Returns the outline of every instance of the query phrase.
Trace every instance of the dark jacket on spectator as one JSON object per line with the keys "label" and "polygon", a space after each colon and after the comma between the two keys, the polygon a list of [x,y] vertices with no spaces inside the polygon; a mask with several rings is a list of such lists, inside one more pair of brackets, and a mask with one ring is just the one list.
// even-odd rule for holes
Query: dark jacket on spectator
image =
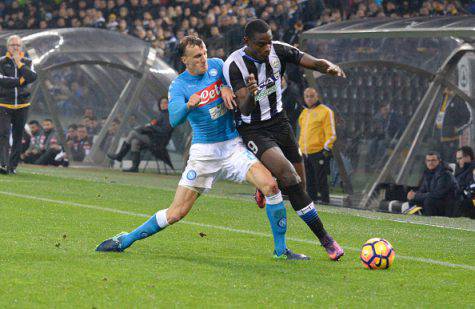
{"label": "dark jacket on spectator", "polygon": [[72,146],[71,149],[71,153],[74,161],[81,162],[83,161],[86,156],[87,154],[88,156],[91,146],[91,144],[88,138],[84,138],[86,139],[78,140],[78,139],[74,141]]}
{"label": "dark jacket on spectator", "polygon": [[169,115],[168,110],[164,110],[159,113],[156,119],[152,119],[150,123],[144,126],[137,129],[139,133],[143,134],[148,135],[150,139],[152,144],[156,145],[165,143],[165,147],[168,142],[171,136],[173,129],[170,124],[169,119]]}
{"label": "dark jacket on spectator", "polygon": [[36,72],[31,68],[32,64],[31,60],[29,58],[23,57],[21,61],[24,64],[18,67],[8,52],[7,51],[6,55],[0,58],[0,106],[2,105],[6,107],[14,107],[14,105],[25,104],[29,103],[30,92],[28,90],[26,86],[36,80],[37,76]]}
{"label": "dark jacket on spectator", "polygon": [[471,162],[468,162],[464,164],[463,168],[459,168],[458,164],[455,171],[455,177],[461,190],[463,190],[468,189],[470,185],[474,182],[473,175],[473,171],[475,168],[475,161]]}
{"label": "dark jacket on spectator", "polygon": [[44,147],[44,150],[50,150],[52,144],[59,144],[59,142],[56,131],[57,130],[53,129],[48,132],[44,132],[44,139],[43,143]]}
{"label": "dark jacket on spectator", "polygon": [[446,202],[455,201],[458,191],[458,186],[456,181],[454,177],[451,172],[450,168],[442,162],[436,168],[435,170],[430,170],[426,169],[423,174],[421,184],[415,195],[414,202],[419,204],[423,204],[426,198],[430,198],[440,200]]}

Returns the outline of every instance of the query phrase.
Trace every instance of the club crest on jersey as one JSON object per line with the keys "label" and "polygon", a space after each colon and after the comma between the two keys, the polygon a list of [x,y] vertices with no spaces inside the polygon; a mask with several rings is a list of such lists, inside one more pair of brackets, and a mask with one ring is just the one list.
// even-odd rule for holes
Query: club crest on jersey
{"label": "club crest on jersey", "polygon": [[206,105],[213,102],[217,100],[221,97],[221,92],[222,80],[220,79],[216,81],[216,82],[196,93],[200,96],[201,100],[197,107],[200,107]]}
{"label": "club crest on jersey", "polygon": [[217,69],[214,68],[209,71],[210,76],[217,76],[218,72]]}

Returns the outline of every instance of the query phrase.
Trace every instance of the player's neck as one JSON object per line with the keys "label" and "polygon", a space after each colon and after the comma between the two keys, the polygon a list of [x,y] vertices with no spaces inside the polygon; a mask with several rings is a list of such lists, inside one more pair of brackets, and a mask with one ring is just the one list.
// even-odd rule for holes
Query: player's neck
{"label": "player's neck", "polygon": [[244,55],[248,60],[259,63],[263,63],[264,61],[258,59],[253,51],[248,47],[247,46],[244,50],[245,55]]}
{"label": "player's neck", "polygon": [[202,77],[204,74],[205,73],[201,74],[195,73],[187,69],[186,68],[186,72],[190,75],[194,77]]}

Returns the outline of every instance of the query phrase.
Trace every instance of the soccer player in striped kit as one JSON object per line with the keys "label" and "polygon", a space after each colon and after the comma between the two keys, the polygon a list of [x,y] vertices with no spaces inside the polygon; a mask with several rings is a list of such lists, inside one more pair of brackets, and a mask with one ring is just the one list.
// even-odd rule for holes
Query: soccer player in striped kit
{"label": "soccer player in striped kit", "polygon": [[282,42],[272,41],[272,33],[269,26],[265,21],[257,19],[249,22],[245,28],[244,47],[232,53],[225,62],[223,72],[227,82],[233,90],[237,98],[237,104],[235,110],[235,118],[238,130],[245,144],[270,171],[277,179],[279,184],[288,195],[293,208],[318,238],[332,260],[338,260],[343,256],[344,251],[325,229],[312,200],[305,190],[304,184],[305,178],[304,167],[299,149],[287,117],[282,107],[282,98],[281,76],[285,73],[286,63],[292,63],[305,68],[340,77],[346,77],[342,69],[326,60],[316,58]]}

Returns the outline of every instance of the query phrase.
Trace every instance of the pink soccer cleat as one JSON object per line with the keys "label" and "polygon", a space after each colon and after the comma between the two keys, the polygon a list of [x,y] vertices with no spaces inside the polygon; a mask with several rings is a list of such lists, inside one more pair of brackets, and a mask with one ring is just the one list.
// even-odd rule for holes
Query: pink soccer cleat
{"label": "pink soccer cleat", "polygon": [[322,244],[324,247],[331,260],[336,261],[337,261],[344,255],[344,251],[340,246],[331,236],[327,235],[328,236],[325,236],[322,242]]}

